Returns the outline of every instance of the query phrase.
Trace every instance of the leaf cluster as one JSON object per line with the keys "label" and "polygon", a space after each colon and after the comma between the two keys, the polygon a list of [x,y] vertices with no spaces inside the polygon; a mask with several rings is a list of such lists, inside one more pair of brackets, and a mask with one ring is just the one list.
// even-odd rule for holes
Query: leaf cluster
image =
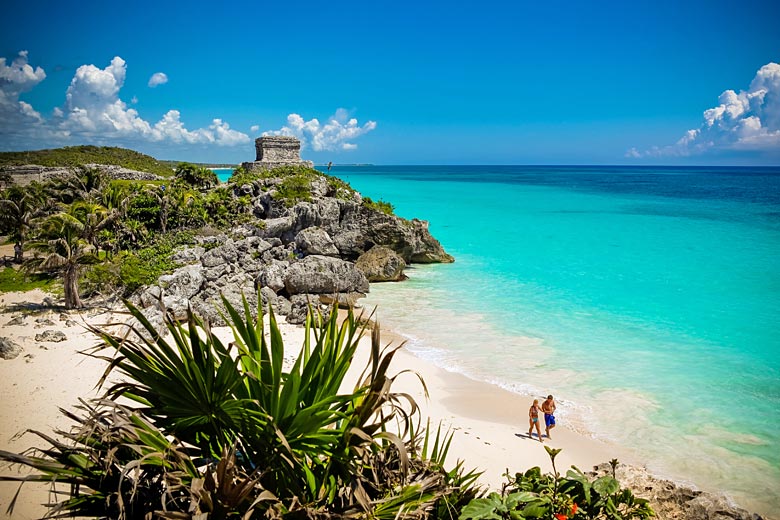
{"label": "leaf cluster", "polygon": [[550,520],[583,519],[615,520],[634,519],[646,519],[655,515],[647,500],[635,497],[630,489],[621,488],[619,481],[614,477],[614,469],[618,464],[617,460],[612,460],[613,474],[591,479],[575,467],[570,468],[565,477],[559,474],[555,467],[555,458],[561,450],[545,447],[551,460],[553,472],[544,475],[539,467],[534,467],[524,472],[510,476],[501,493],[491,493],[488,497],[474,499],[461,511],[460,520],[517,520],[529,518]]}
{"label": "leaf cluster", "polygon": [[226,344],[200,319],[189,311],[185,325],[166,314],[166,338],[132,304],[127,306],[136,323],[132,335],[91,327],[106,343],[89,353],[110,363],[101,385],[116,371],[122,378],[108,387],[102,401],[81,404],[79,413],[63,412],[77,425],[71,432],[59,432],[68,442],[37,433],[50,446],[33,455],[0,452],[0,460],[32,467],[37,472],[28,477],[0,476],[0,480],[32,480],[53,482],[66,496],[51,508],[50,514],[114,518],[386,518],[452,518],[464,503],[480,495],[475,472],[464,473],[461,463],[448,472],[443,468],[452,435],[419,428],[419,410],[410,395],[394,393],[388,369],[398,347],[380,347],[378,327],[371,332],[370,357],[352,390],[344,382],[365,329],[351,313],[339,324],[335,308],[328,319],[310,313],[307,319],[305,340],[292,365],[284,365],[285,346],[271,308],[266,331],[263,318],[255,321],[245,298],[241,312],[222,299],[234,340]]}

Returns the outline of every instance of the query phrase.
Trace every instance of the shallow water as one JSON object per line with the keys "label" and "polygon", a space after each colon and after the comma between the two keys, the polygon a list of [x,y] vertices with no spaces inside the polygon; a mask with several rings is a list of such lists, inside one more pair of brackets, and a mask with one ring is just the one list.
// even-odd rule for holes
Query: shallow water
{"label": "shallow water", "polygon": [[[766,514],[780,505],[780,294],[780,170],[760,168],[693,168],[406,166],[336,167],[331,171],[367,196],[392,202],[399,216],[429,220],[432,233],[457,260],[451,265],[412,266],[405,283],[373,284],[366,305],[378,305],[382,324],[407,334],[412,352],[444,368],[524,394],[557,395],[560,421],[578,431],[630,449],[656,473],[712,490],[726,492],[744,506]],[[217,172],[225,181],[230,172]]]}
{"label": "shallow water", "polygon": [[429,219],[431,231],[456,258],[456,264],[409,268],[410,281],[399,284],[374,284],[366,303],[379,305],[382,324],[408,333],[414,353],[443,367],[516,391],[538,395],[555,394],[561,403],[561,419],[578,430],[632,449],[657,472],[713,490],[724,490],[743,504],[766,511],[780,505],[780,334],[780,171],[765,169],[697,169],[505,167],[341,167],[332,172],[369,197],[391,201],[400,216]]}

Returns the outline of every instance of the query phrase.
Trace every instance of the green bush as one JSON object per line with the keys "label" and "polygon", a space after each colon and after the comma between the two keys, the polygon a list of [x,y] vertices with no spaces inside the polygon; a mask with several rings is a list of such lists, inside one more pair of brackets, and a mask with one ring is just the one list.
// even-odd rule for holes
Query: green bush
{"label": "green bush", "polygon": [[306,201],[311,201],[311,179],[307,176],[303,174],[298,174],[285,177],[277,189],[277,198],[281,200],[285,205],[289,207],[293,206],[299,202]]}
{"label": "green bush", "polygon": [[484,498],[473,499],[461,512],[459,520],[519,520],[523,518],[536,518],[548,520],[565,520],[569,518],[596,520],[607,519],[611,520],[646,519],[655,515],[647,500],[635,497],[630,489],[622,489],[615,476],[615,469],[618,464],[616,459],[611,460],[612,476],[607,475],[592,480],[575,467],[568,471],[565,477],[560,475],[555,466],[555,458],[561,450],[545,447],[553,467],[552,474],[542,474],[540,467],[534,467],[523,473],[516,473],[513,478],[507,474],[508,480],[500,494],[495,492]]}
{"label": "green bush", "polygon": [[390,215],[394,215],[394,206],[390,203],[382,200],[374,201],[368,197],[364,197],[362,203],[365,207]]}
{"label": "green bush", "polygon": [[23,270],[10,267],[6,267],[0,271],[0,293],[11,292],[25,292],[37,289],[41,289],[48,292],[54,291],[58,284],[58,277],[47,273],[34,273],[26,274]]}

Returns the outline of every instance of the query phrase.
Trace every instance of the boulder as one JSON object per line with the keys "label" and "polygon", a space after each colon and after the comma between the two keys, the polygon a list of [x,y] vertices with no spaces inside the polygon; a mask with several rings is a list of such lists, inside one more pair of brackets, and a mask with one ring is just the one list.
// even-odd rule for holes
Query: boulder
{"label": "boulder", "polygon": [[389,248],[382,246],[375,246],[360,256],[355,263],[355,266],[365,275],[369,282],[399,281],[407,279],[403,272],[406,265],[402,257]]}
{"label": "boulder", "polygon": [[55,322],[48,318],[39,318],[35,320],[36,323],[35,328],[41,328],[47,326],[55,326],[56,324]]}
{"label": "boulder", "polygon": [[288,268],[288,264],[276,260],[275,262],[265,265],[261,270],[256,282],[257,287],[261,288],[268,288],[275,293],[277,293],[285,288],[285,276]]}
{"label": "boulder", "polygon": [[357,303],[358,300],[366,296],[364,293],[346,293],[324,294],[319,295],[319,299],[320,303],[327,306],[331,306],[336,303],[338,304],[339,308],[345,309],[350,308],[357,308],[361,307]]}
{"label": "boulder", "polygon": [[286,317],[287,322],[293,324],[304,324],[307,316],[310,310],[314,312],[319,312],[323,319],[326,320],[330,317],[330,310],[328,306],[319,305],[319,296],[310,294],[296,294],[291,297],[291,307],[289,312]]}
{"label": "boulder", "polygon": [[455,260],[443,250],[441,244],[428,232],[428,223],[417,219],[407,220],[372,209],[350,201],[339,201],[341,206],[340,225],[338,232],[332,233],[333,239],[342,254],[355,258],[375,245],[384,245],[397,253],[408,263],[449,263]]}
{"label": "boulder", "polygon": [[205,252],[205,248],[198,246],[181,249],[173,254],[172,260],[180,264],[200,263],[201,258]]}
{"label": "boulder", "polygon": [[310,255],[294,263],[287,269],[284,279],[284,285],[288,294],[292,295],[309,293],[313,294],[351,292],[367,293],[369,288],[368,280],[353,264],[340,259],[317,255]]}
{"label": "boulder", "polygon": [[15,342],[9,338],[4,337],[0,337],[0,358],[8,360],[16,358],[22,351],[22,348]]}
{"label": "boulder", "polygon": [[160,276],[158,282],[165,290],[165,295],[174,295],[177,297],[188,299],[198,294],[205,280],[203,266],[196,264],[192,264],[176,269],[172,274]]}
{"label": "boulder", "polygon": [[54,330],[46,330],[42,333],[36,334],[35,341],[44,342],[59,342],[66,341],[67,337],[62,331]]}
{"label": "boulder", "polygon": [[295,245],[298,250],[306,255],[339,256],[339,251],[328,234],[324,229],[317,227],[312,227],[301,230],[295,237]]}
{"label": "boulder", "polygon": [[25,317],[23,316],[17,316],[6,323],[6,326],[19,326],[24,325],[26,324]]}

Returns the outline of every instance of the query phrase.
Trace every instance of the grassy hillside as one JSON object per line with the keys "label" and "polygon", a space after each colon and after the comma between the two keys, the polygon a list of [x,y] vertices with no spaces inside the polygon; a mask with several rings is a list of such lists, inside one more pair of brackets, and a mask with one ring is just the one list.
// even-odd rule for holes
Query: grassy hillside
{"label": "grassy hillside", "polygon": [[160,175],[171,176],[173,172],[170,167],[163,164],[152,157],[132,150],[115,147],[80,146],[17,152],[0,152],[0,166],[33,164],[45,166],[66,166],[71,167],[91,163],[116,165],[139,171],[154,173]]}

